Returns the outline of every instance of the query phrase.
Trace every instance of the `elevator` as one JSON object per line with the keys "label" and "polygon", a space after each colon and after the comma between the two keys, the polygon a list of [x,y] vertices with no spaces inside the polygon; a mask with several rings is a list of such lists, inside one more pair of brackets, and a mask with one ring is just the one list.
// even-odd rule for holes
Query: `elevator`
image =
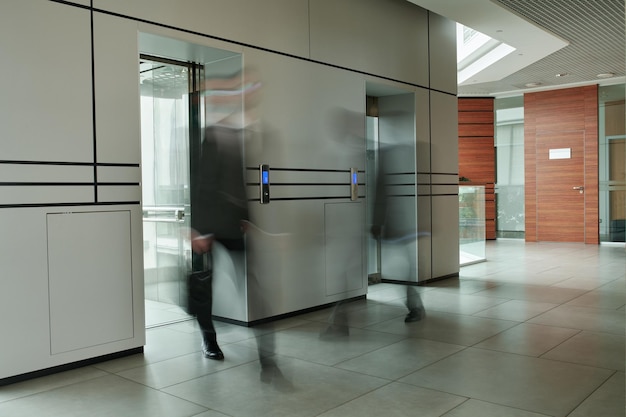
{"label": "elevator", "polygon": [[[191,43],[154,34],[140,33],[142,114],[142,205],[144,216],[144,253],[147,326],[191,319],[183,310],[185,278],[192,268],[190,239],[194,220],[207,214],[193,203],[203,179],[198,179],[200,154],[207,132],[226,128],[236,133],[243,163],[241,167],[248,207],[244,252],[233,251],[218,243],[213,245],[213,314],[216,319],[244,325],[250,325],[332,304],[339,301],[364,297],[367,291],[365,213],[366,192],[364,86],[362,79],[347,71],[266,54],[261,51],[236,47],[226,49]],[[285,92],[306,98],[295,103],[285,99]],[[312,79],[311,83],[301,83],[302,77]]]}

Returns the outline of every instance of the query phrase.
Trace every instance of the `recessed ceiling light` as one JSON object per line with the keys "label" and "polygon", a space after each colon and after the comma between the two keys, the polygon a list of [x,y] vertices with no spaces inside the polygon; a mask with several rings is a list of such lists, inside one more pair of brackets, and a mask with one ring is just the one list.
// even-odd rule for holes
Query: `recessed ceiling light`
{"label": "recessed ceiling light", "polygon": [[570,74],[566,73],[558,73],[557,72],[556,77],[564,77]]}
{"label": "recessed ceiling light", "polygon": [[597,74],[597,77],[600,78],[611,78],[615,76],[615,73],[609,72],[605,73],[603,73]]}
{"label": "recessed ceiling light", "polygon": [[537,87],[541,85],[541,83],[539,82],[530,82],[525,84],[526,87]]}

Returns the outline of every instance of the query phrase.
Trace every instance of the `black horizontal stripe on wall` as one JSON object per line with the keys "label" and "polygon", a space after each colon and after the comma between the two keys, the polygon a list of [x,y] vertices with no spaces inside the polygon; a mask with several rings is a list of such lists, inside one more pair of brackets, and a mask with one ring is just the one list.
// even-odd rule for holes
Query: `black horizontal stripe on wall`
{"label": "black horizontal stripe on wall", "polygon": [[77,202],[55,203],[36,203],[14,204],[0,204],[0,209],[13,208],[27,208],[50,207],[68,207],[91,206],[89,207],[98,206],[103,206],[126,205],[139,205],[141,201],[114,201],[110,202]]}
{"label": "black horizontal stripe on wall", "polygon": [[42,165],[71,166],[85,166],[108,167],[135,167],[139,168],[141,164],[135,163],[102,163],[86,162],[64,161],[45,161],[23,160],[0,160],[0,164],[17,165]]}

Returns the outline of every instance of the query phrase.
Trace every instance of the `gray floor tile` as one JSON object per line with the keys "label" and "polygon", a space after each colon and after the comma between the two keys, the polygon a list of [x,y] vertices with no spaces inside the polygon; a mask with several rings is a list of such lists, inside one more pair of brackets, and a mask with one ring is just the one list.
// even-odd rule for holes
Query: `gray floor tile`
{"label": "gray floor tile", "polygon": [[440,291],[449,291],[458,294],[473,294],[496,286],[500,284],[487,280],[467,279],[456,277],[427,284],[426,287],[431,288],[435,288]]}
{"label": "gray floor tile", "polygon": [[522,322],[538,315],[558,306],[560,304],[535,302],[523,300],[509,300],[495,306],[478,312],[473,315],[479,317],[484,317]]}
{"label": "gray floor tile", "polygon": [[513,408],[472,399],[465,402],[453,410],[443,415],[442,417],[525,417],[550,417],[546,415]]}
{"label": "gray floor tile", "polygon": [[520,284],[518,283],[506,283],[487,289],[476,294],[488,297],[493,297],[531,301],[535,302],[561,304],[580,296],[588,291],[584,290],[568,288],[545,287],[547,286]]}
{"label": "gray floor tile", "polygon": [[471,315],[475,313],[508,301],[506,298],[488,297],[482,296],[482,292],[477,294],[457,294],[439,290],[435,290],[422,294],[422,300],[427,311],[438,311],[459,314],[464,314]]}
{"label": "gray floor tile", "polygon": [[599,416],[624,417],[626,414],[625,401],[625,382],[626,374],[619,372],[615,374],[571,413],[567,417],[601,417]]}
{"label": "gray floor tile", "polygon": [[498,352],[469,348],[403,378],[399,381],[471,398],[552,416],[563,416],[579,404],[608,379],[612,375],[612,371],[585,366]]}
{"label": "gray floor tile", "polygon": [[358,328],[362,328],[374,324],[393,319],[403,319],[407,312],[407,307],[394,306],[381,304],[376,304],[368,306],[361,306],[361,308],[352,308],[348,305],[338,305],[337,308],[324,309],[323,311],[307,314],[306,319],[329,324],[331,323]]}
{"label": "gray floor tile", "polygon": [[585,331],[577,334],[543,355],[542,358],[575,363],[625,372],[625,354],[626,350],[625,339],[624,335],[617,335],[606,333],[594,333]]}
{"label": "gray floor tile", "polygon": [[240,365],[244,363],[255,361],[259,359],[257,350],[230,344],[221,347],[224,353],[225,359],[222,361],[211,360],[203,357],[201,353],[197,352],[137,368],[131,369],[117,374],[123,377],[135,381],[150,387],[159,389],[193,379]]}
{"label": "gray floor tile", "polygon": [[589,291],[596,289],[606,284],[606,281],[602,281],[596,278],[580,277],[576,277],[567,279],[559,282],[552,285],[552,287],[563,288],[569,288],[582,290]]}
{"label": "gray floor tile", "polygon": [[113,375],[109,375],[98,378],[33,395],[28,397],[0,403],[0,415],[15,417],[32,417],[36,416],[57,417],[108,417],[112,416],[145,417],[187,417],[207,410],[206,408],[167,394],[146,387]]}
{"label": "gray floor tile", "polygon": [[598,309],[572,306],[560,306],[529,320],[529,322],[539,324],[600,332],[605,332],[620,335],[624,335],[626,318],[622,312],[615,310]]}
{"label": "gray floor tile", "polygon": [[580,332],[579,330],[532,324],[527,323],[523,323],[504,331],[473,346],[473,347],[537,357],[545,353]]}
{"label": "gray floor tile", "polygon": [[[624,417],[624,333],[626,317],[626,258],[623,247],[576,244],[529,243],[508,239],[486,242],[488,261],[461,268],[459,276],[417,287],[428,308],[425,320],[405,324],[406,286],[384,283],[369,286],[367,298],[344,304],[337,329],[349,331],[323,334],[333,309],[329,308],[251,328],[215,321],[218,337],[226,356],[224,362],[205,360],[200,353],[200,333],[195,319],[148,329],[146,352],[0,388],[0,417],[76,416],[261,417],[336,415],[343,417],[377,415],[468,417]],[[257,343],[278,362],[279,368],[261,374]],[[177,312],[169,306],[153,305],[154,309]]]}
{"label": "gray floor tile", "polygon": [[85,367],[46,376],[17,383],[5,386],[0,386],[0,403],[14,399],[23,397],[69,385],[95,378],[101,377],[108,374],[93,367]]}
{"label": "gray floor tile", "polygon": [[213,374],[167,388],[164,391],[229,415],[241,417],[283,417],[316,416],[323,412],[336,407],[388,383],[388,381],[347,371],[290,358],[279,358],[278,365],[284,378],[266,382],[261,381],[261,369],[258,363],[251,363]]}
{"label": "gray floor tile", "polygon": [[382,416],[389,417],[404,417],[408,416],[437,417],[463,402],[466,398],[404,384],[396,383],[391,383],[320,415],[320,417],[378,417]]}
{"label": "gray floor tile", "polygon": [[287,331],[276,332],[275,340],[271,341],[272,335],[261,336],[258,340],[248,340],[242,344],[249,347],[256,347],[257,342],[267,347],[275,344],[275,354],[287,356],[326,365],[333,365],[378,349],[401,340],[401,336],[374,331],[353,328],[349,328],[349,334],[332,334],[327,337],[321,336],[327,328],[326,324],[312,322],[312,323],[292,328]]}
{"label": "gray floor tile", "polygon": [[400,378],[463,349],[465,347],[456,345],[420,339],[409,338],[358,357],[338,364],[336,367],[378,377],[394,380]]}
{"label": "gray floor tile", "polygon": [[614,292],[607,290],[603,290],[602,287],[600,289],[586,293],[566,303],[565,305],[572,306],[597,308],[608,309],[618,309],[626,304],[626,293]]}
{"label": "gray floor tile", "polygon": [[500,320],[432,311],[427,310],[425,319],[418,322],[406,323],[401,320],[394,320],[367,327],[370,329],[382,332],[387,332],[408,337],[413,337],[466,346],[471,346],[494,335],[518,324],[512,321]]}

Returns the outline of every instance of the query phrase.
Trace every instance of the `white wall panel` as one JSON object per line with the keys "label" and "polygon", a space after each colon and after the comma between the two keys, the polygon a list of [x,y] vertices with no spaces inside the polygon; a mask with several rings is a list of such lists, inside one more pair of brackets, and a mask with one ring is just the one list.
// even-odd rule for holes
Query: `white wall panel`
{"label": "white wall panel", "polygon": [[456,96],[433,91],[431,91],[431,169],[433,173],[438,173],[453,174],[458,173],[458,117],[457,108],[458,104]]}
{"label": "white wall panel", "polygon": [[160,0],[94,0],[94,7],[153,22],[250,45],[266,48],[307,58],[309,51],[308,40],[308,0],[267,0],[261,1],[239,0],[186,0],[182,1]]}
{"label": "white wall panel", "polygon": [[456,23],[453,21],[431,12],[429,12],[429,28],[430,34],[429,38],[430,48],[430,88],[457,95],[457,65],[456,42]]}
{"label": "white wall panel", "polygon": [[91,162],[93,158],[92,121],[90,14],[88,10],[42,0],[22,0],[0,2],[0,89],[2,96],[0,103],[0,152],[2,159],[21,160],[69,161]]}
{"label": "white wall panel", "polygon": [[428,22],[427,11],[404,0],[312,0],[310,4],[311,38],[311,58],[320,61],[380,76],[424,86],[428,86]]}
{"label": "white wall panel", "polygon": [[94,42],[96,123],[97,163],[141,163],[139,83],[139,59],[137,26],[135,22],[105,15],[94,14]]}
{"label": "white wall panel", "polygon": [[131,252],[130,211],[115,211],[111,212],[98,212],[51,214],[47,216],[49,273],[51,354],[66,352],[126,339],[131,339],[134,335],[132,285],[133,278]]}

